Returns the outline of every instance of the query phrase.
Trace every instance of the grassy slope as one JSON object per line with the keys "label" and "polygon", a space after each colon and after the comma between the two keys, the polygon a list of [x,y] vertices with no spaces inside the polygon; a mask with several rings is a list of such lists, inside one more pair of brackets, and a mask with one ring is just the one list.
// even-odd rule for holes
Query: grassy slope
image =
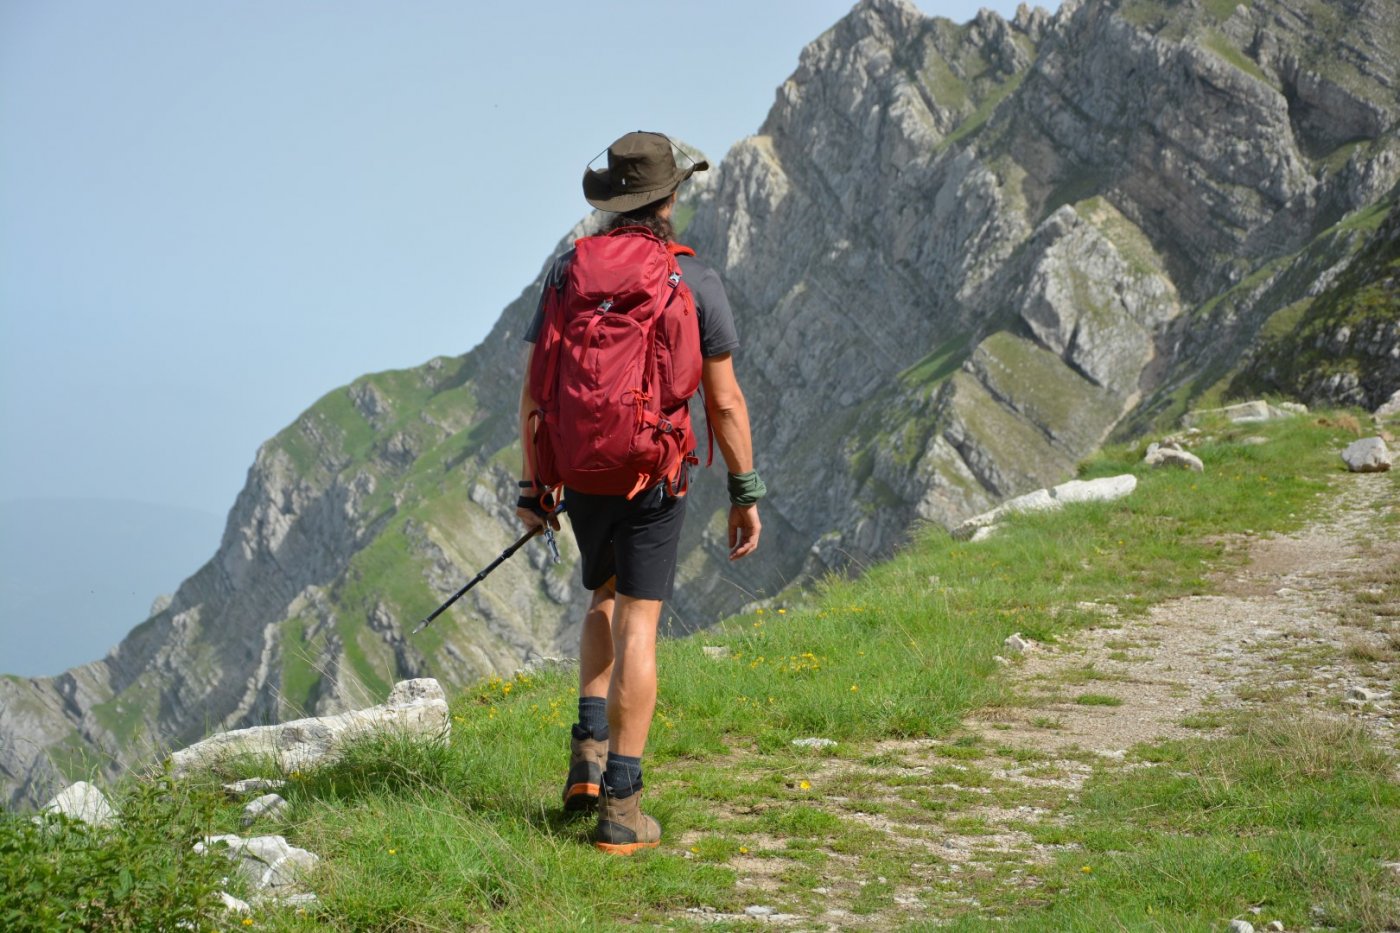
{"label": "grassy slope", "polygon": [[[666,827],[666,846],[635,859],[603,859],[586,846],[589,824],[562,821],[555,798],[574,699],[571,676],[555,674],[485,682],[453,700],[453,733],[442,749],[390,745],[364,748],[352,760],[294,781],[289,819],[275,830],[324,856],[314,914],[258,912],[253,925],[283,929],[538,929],[673,920],[693,905],[740,911],[753,897],[736,890],[733,860],[743,855],[770,860],[780,891],[766,900],[801,908],[837,864],[896,881],[909,873],[904,854],[886,837],[818,801],[841,791],[859,808],[859,789],[811,786],[814,753],[868,762],[873,739],[947,735],[966,711],[1002,699],[993,657],[1012,630],[1053,641],[1086,620],[1075,604],[1096,599],[1133,614],[1166,597],[1207,590],[1206,571],[1236,558],[1219,543],[1223,535],[1283,529],[1302,523],[1337,468],[1335,450],[1349,436],[1332,421],[1309,418],[1250,430],[1275,438],[1268,446],[1242,446],[1235,430],[1197,451],[1210,466],[1207,475],[1142,471],[1136,447],[1110,451],[1084,466],[1086,477],[1138,471],[1140,489],[1125,501],[1021,518],[988,542],[958,544],[936,529],[857,581],[832,581],[802,602],[731,620],[708,633],[660,646],[661,693],[648,761],[648,804]],[[1044,887],[1063,926],[1206,927],[1256,901],[1261,885],[1271,893],[1310,878],[1300,897],[1324,900],[1339,925],[1356,929],[1376,904],[1364,899],[1377,858],[1395,858],[1400,829],[1400,795],[1385,756],[1348,735],[1298,736],[1285,724],[1260,741],[1240,739],[1138,750],[1143,761],[1163,763],[1126,779],[1105,773],[1071,810],[1060,839],[1084,847],[1046,869]],[[958,922],[976,927],[992,912],[1026,929],[1043,928],[1045,901],[992,884]],[[792,748],[791,739],[814,734],[839,740],[836,749],[818,753]],[[889,893],[873,885],[863,909],[878,913]],[[726,645],[731,657],[717,661],[702,654],[701,644]],[[234,829],[237,809],[223,804],[214,824]],[[1299,771],[1300,741],[1312,757]]]}

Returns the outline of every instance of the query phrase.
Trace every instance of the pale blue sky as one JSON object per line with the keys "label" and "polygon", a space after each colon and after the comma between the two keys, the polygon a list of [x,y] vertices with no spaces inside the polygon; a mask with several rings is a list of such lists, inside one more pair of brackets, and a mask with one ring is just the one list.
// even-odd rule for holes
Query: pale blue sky
{"label": "pale blue sky", "polygon": [[[756,130],[803,48],[850,9],[848,0],[715,0],[702,4],[607,0],[513,4],[276,0],[0,0],[0,501],[54,496],[128,499],[224,515],[233,502],[257,447],[325,392],[366,372],[409,366],[471,348],[538,269],[557,240],[586,210],[578,185],[584,164],[617,135],[636,128],[670,131],[720,159],[732,143]],[[983,5],[1011,16],[1016,4],[922,1],[922,10],[965,22]],[[186,573],[213,553],[192,554]]]}

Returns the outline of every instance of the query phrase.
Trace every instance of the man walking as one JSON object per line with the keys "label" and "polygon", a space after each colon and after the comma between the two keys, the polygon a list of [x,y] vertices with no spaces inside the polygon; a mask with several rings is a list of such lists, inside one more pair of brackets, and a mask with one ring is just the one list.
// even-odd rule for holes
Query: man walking
{"label": "man walking", "polygon": [[678,167],[670,140],[660,133],[634,132],[611,144],[605,171],[585,170],[583,192],[590,205],[613,214],[602,235],[584,238],[554,263],[526,340],[533,344],[520,410],[523,464],[518,515],[527,527],[558,526],[548,507],[559,484],[581,553],[583,585],[593,593],[580,636],[579,721],[572,728],[570,765],[563,796],[566,812],[598,811],[595,847],[617,855],[659,845],[661,827],[641,810],[642,758],[657,698],[656,634],[664,600],[672,594],[688,470],[696,460],[688,404],[697,382],[703,385],[706,416],[729,472],[728,558],[741,559],[756,550],[761,529],[756,502],[767,492],[754,467],[747,407],[730,356],[739,344],[730,307],[718,275],[675,240],[671,219],[679,185],[707,162]]}

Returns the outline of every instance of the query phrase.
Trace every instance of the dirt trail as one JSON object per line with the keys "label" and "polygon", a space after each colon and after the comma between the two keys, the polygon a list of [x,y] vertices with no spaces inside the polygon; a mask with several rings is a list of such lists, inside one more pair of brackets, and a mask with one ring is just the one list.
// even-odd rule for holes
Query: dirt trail
{"label": "dirt trail", "polygon": [[[1273,537],[1246,536],[1226,543],[1247,557],[1212,581],[1215,594],[1168,600],[1138,618],[1117,619],[1113,606],[1097,606],[1104,620],[1055,646],[1037,646],[1008,665],[1007,678],[1022,704],[979,711],[949,740],[889,741],[874,746],[862,764],[838,757],[815,760],[812,780],[830,811],[883,833],[906,856],[907,878],[897,883],[860,875],[859,859],[832,852],[818,885],[792,886],[792,865],[782,858],[742,857],[731,862],[740,874],[739,885],[754,906],[741,917],[693,909],[690,921],[759,920],[804,929],[880,928],[947,913],[939,908],[975,906],[976,880],[1032,884],[1026,868],[1053,858],[1056,847],[1035,844],[1026,827],[1060,819],[1059,812],[1097,767],[1114,767],[1137,742],[1212,734],[1228,711],[1295,703],[1323,715],[1359,719],[1385,748],[1400,748],[1400,703],[1386,695],[1370,701],[1346,701],[1352,687],[1387,695],[1400,670],[1400,502],[1393,479],[1383,474],[1339,476],[1325,515],[1295,533]],[[896,908],[861,912],[862,898],[871,885],[881,886]],[[766,911],[765,903],[792,904],[795,891],[806,902],[800,912]]]}

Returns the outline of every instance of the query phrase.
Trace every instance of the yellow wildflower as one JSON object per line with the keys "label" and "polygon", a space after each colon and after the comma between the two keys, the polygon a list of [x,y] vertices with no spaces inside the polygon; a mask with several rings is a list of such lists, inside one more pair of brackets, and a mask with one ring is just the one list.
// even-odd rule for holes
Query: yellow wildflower
{"label": "yellow wildflower", "polygon": [[811,789],[811,783],[807,780],[803,778],[798,785],[801,790],[807,790]]}
{"label": "yellow wildflower", "polygon": [[1088,874],[1092,872],[1092,866],[1086,865],[1081,868],[1082,873]]}

